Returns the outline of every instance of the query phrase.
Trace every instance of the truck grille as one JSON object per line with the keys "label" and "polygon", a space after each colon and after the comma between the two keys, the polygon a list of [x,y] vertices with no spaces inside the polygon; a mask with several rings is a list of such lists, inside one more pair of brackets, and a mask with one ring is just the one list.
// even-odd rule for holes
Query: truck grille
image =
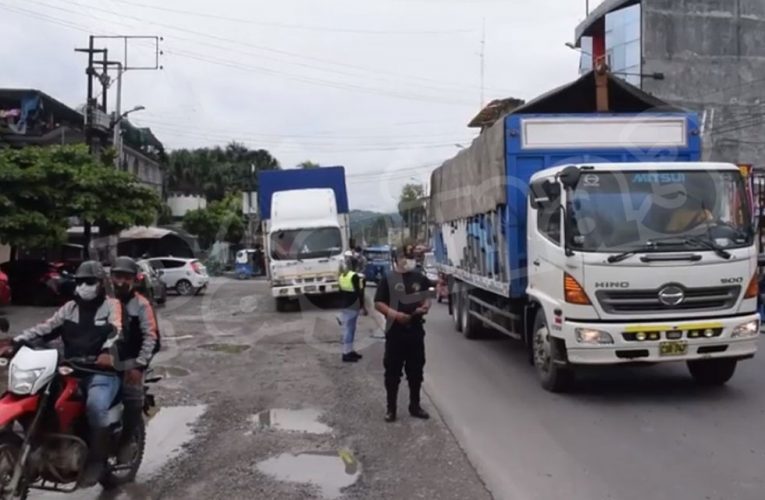
{"label": "truck grille", "polygon": [[657,314],[669,311],[708,311],[726,309],[732,307],[736,302],[741,290],[741,286],[695,288],[686,288],[680,287],[684,293],[684,299],[677,305],[666,305],[659,300],[659,293],[664,287],[652,290],[603,290],[596,292],[596,296],[605,312],[615,314],[640,313],[653,313]]}

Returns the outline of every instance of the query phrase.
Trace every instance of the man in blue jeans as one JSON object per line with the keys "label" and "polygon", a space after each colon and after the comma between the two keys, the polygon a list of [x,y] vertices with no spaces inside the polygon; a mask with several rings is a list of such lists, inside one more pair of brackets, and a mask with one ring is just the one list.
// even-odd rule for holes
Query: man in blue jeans
{"label": "man in blue jeans", "polygon": [[339,286],[341,291],[343,303],[343,309],[341,313],[340,321],[343,331],[342,350],[342,361],[352,363],[360,360],[362,355],[354,351],[353,346],[358,318],[359,314],[367,315],[367,310],[365,305],[364,284],[364,279],[357,271],[359,264],[358,258],[354,252],[349,251],[344,254],[345,260],[345,267],[339,278]]}
{"label": "man in blue jeans", "polygon": [[120,379],[114,371],[114,359],[111,353],[116,353],[116,343],[122,334],[122,309],[120,301],[106,296],[105,285],[106,274],[102,265],[94,260],[81,263],[75,274],[76,289],[74,299],[66,303],[48,320],[25,331],[13,339],[14,345],[47,341],[60,337],[64,347],[64,359],[88,359],[103,373],[88,375],[82,379],[82,388],[86,396],[86,410],[90,433],[88,439],[89,451],[85,470],[80,479],[80,487],[94,486],[103,474],[110,446],[109,411],[120,387]]}

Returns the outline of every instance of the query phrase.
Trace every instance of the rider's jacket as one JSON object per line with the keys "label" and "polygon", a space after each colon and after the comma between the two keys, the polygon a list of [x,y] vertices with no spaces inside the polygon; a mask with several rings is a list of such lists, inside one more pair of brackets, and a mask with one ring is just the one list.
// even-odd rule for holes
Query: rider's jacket
{"label": "rider's jacket", "polygon": [[91,301],[83,301],[79,297],[66,303],[48,320],[26,330],[13,339],[17,343],[23,342],[48,341],[60,337],[63,343],[65,358],[75,358],[96,356],[103,352],[109,352],[121,337],[123,328],[123,315],[121,302],[103,295]]}

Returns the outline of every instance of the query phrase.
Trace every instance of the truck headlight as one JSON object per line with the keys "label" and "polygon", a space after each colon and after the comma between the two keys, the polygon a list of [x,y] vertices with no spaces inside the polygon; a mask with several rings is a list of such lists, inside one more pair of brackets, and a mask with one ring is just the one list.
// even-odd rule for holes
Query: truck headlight
{"label": "truck headlight", "polygon": [[22,370],[16,367],[12,367],[9,378],[9,388],[10,392],[20,395],[26,395],[31,393],[34,384],[44,371],[44,368]]}
{"label": "truck headlight", "polygon": [[273,280],[272,278],[272,286],[277,287],[286,286],[290,286],[291,284],[292,283],[288,280],[284,279],[278,279],[274,278]]}
{"label": "truck headlight", "polygon": [[732,338],[749,337],[755,336],[759,334],[760,324],[759,320],[752,320],[745,323],[739,325],[734,328],[731,335]]}
{"label": "truck headlight", "polygon": [[575,333],[577,342],[587,344],[614,344],[613,337],[608,332],[587,328],[576,328]]}

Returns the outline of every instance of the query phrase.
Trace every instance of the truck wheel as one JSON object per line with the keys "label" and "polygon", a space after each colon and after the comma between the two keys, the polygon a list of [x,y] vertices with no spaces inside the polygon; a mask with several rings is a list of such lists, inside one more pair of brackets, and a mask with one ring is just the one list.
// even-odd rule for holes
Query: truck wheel
{"label": "truck wheel", "polygon": [[723,385],[731,379],[735,371],[737,364],[737,360],[733,359],[712,359],[710,360],[689,361],[687,364],[690,372],[697,384],[704,386],[719,386]]}
{"label": "truck wheel", "polygon": [[452,301],[451,310],[452,308],[452,318],[457,332],[462,332],[462,300],[461,287],[459,283],[455,282],[450,295],[450,301]]}
{"label": "truck wheel", "polygon": [[462,332],[466,339],[475,339],[479,337],[479,332],[481,325],[480,321],[471,314],[470,315],[471,305],[469,293],[466,289],[460,296]]}
{"label": "truck wheel", "polygon": [[541,308],[537,313],[534,324],[532,343],[534,359],[534,365],[543,388],[553,393],[565,392],[571,388],[574,380],[574,372],[572,368],[557,364],[556,361],[559,357],[555,345],[551,340],[549,329],[546,323],[544,312]]}
{"label": "truck wheel", "polygon": [[278,297],[277,299],[276,297],[276,308],[277,312],[285,312],[287,311],[288,301],[287,299],[282,297]]}

